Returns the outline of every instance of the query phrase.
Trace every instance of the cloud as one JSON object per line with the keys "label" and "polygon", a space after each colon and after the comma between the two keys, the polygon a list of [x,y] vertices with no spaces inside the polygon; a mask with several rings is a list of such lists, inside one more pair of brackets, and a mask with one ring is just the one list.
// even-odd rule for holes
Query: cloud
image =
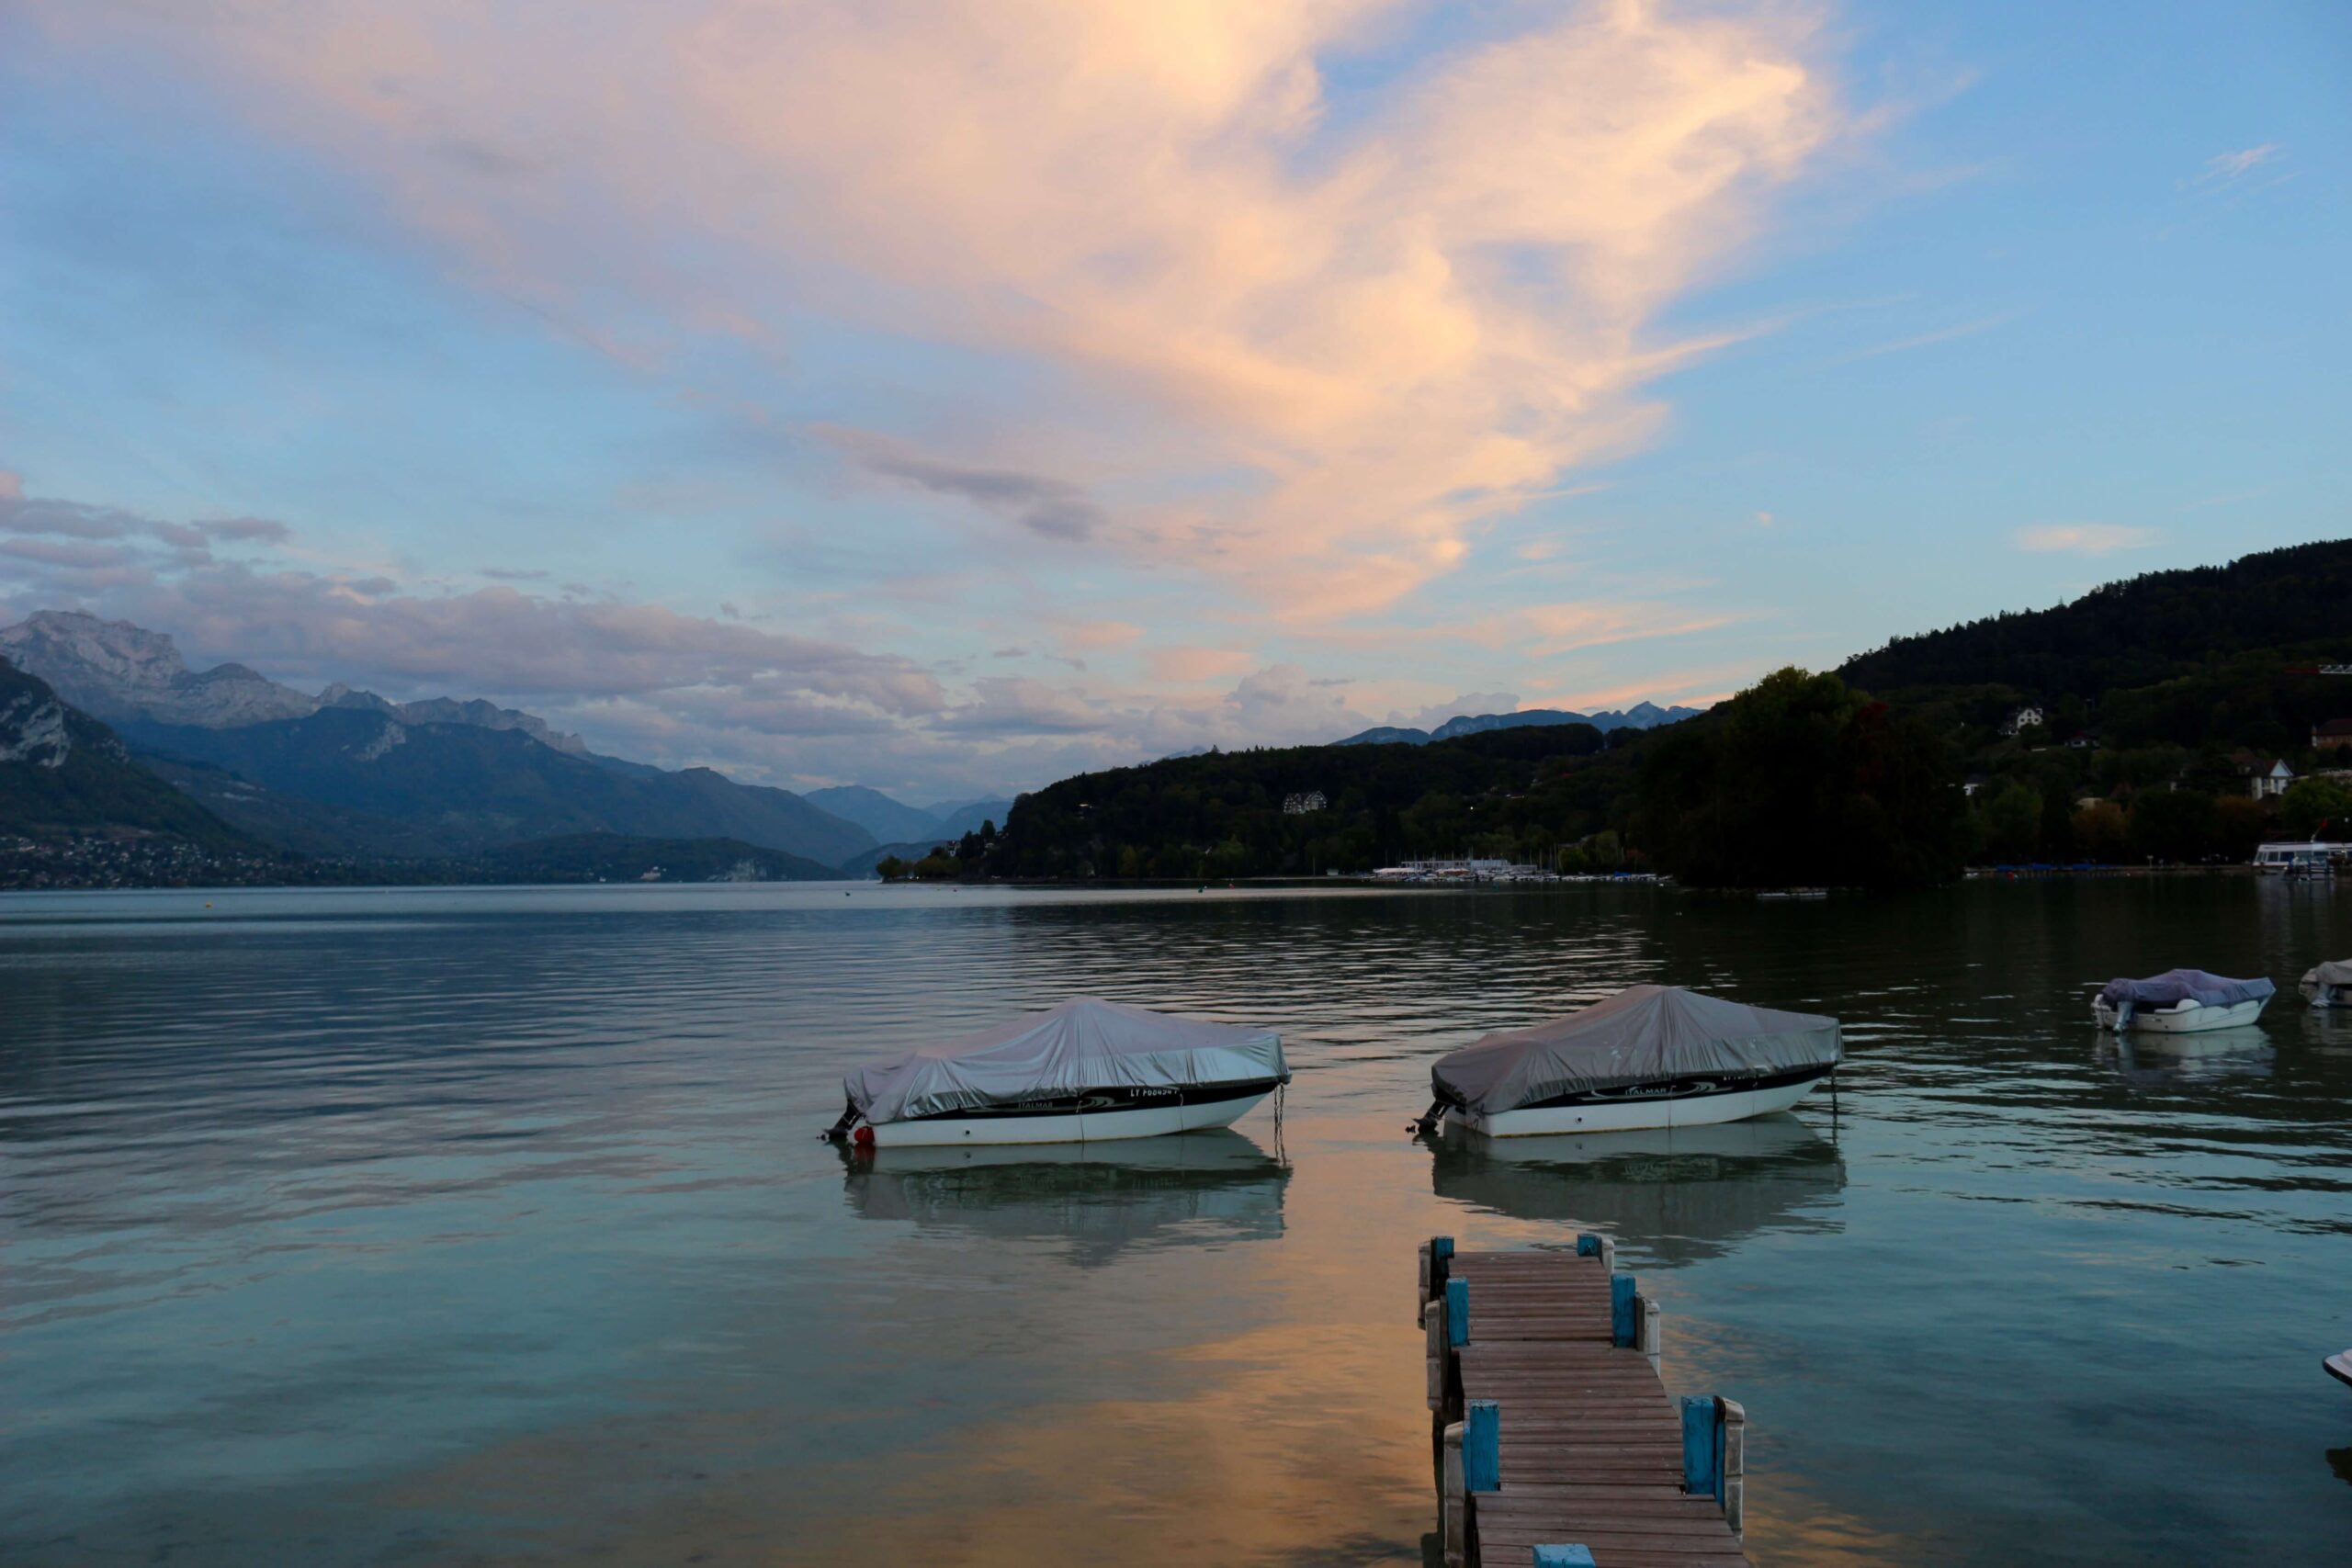
{"label": "cloud", "polygon": [[1829,362],[1833,365],[1843,365],[1959,340],[1996,329],[2018,319],[2025,313],[2021,310],[2009,310],[1938,330],[1875,345],[1848,354]]}
{"label": "cloud", "polygon": [[1007,517],[1040,537],[1080,543],[1096,535],[1106,525],[1106,514],[1076,486],[1053,478],[1009,470],[969,467],[919,455],[865,434],[834,429],[824,433],[871,472],[907,482],[933,492],[956,497]]}
{"label": "cloud", "polygon": [[22,500],[22,477],[10,470],[0,469],[0,507]]}
{"label": "cloud", "polygon": [[1248,670],[1257,661],[1247,649],[1198,647],[1172,647],[1150,649],[1145,655],[1145,665],[1153,679],[1163,682],[1190,682],[1238,675]]}
{"label": "cloud", "polygon": [[2098,556],[2150,545],[2159,537],[2154,530],[2137,526],[2092,523],[2037,525],[2018,529],[2013,537],[2018,549],[2037,553],[2062,553]]}
{"label": "cloud", "polygon": [[[1861,128],[1832,85],[1832,40],[1803,6],[1745,11],[1620,3],[1500,9],[1501,32],[1364,73],[1354,62],[1395,37],[1409,8],[1396,0],[1032,0],[696,1],[611,9],[593,28],[550,28],[534,8],[416,0],[391,17],[367,0],[311,0],[256,26],[236,7],[162,12],[129,0],[28,0],[53,47],[91,56],[93,80],[197,79],[234,112],[362,180],[466,278],[654,374],[669,343],[718,337],[765,344],[761,322],[804,316],[986,366],[988,392],[878,436],[856,458],[876,474],[966,502],[1042,538],[1217,575],[1289,619],[1314,623],[1393,604],[1460,563],[1478,529],[1552,492],[1563,471],[1646,445],[1663,423],[1645,388],[1723,339],[1681,338],[1661,324],[1675,303],[1739,258],[1782,186]],[[796,371],[818,382],[865,371],[824,359],[831,331],[796,347]]]}
{"label": "cloud", "polygon": [[1768,510],[1758,510],[1753,514],[1753,521],[1758,527],[1769,528],[1774,525],[1776,520],[1773,513]]}
{"label": "cloud", "polygon": [[2280,151],[2280,145],[2275,141],[2218,154],[2208,160],[2199,177],[2200,183],[2216,181],[2226,182],[2233,180],[2271,158]]}

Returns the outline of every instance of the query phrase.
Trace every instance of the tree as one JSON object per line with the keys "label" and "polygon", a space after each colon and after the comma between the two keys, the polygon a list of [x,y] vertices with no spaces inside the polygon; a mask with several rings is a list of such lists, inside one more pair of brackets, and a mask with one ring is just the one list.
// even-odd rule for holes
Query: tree
{"label": "tree", "polygon": [[2137,796],[2130,815],[2129,836],[2132,852],[2145,858],[2185,862],[2203,859],[2213,850],[2217,826],[2214,797],[2195,790],[2151,791]]}
{"label": "tree", "polygon": [[1979,795],[1976,814],[1984,855],[1991,861],[2005,863],[2033,861],[2040,845],[2040,834],[2043,818],[2043,798],[2029,785],[2012,778]]}
{"label": "tree", "polygon": [[[1636,816],[1641,844],[1680,878],[1700,886],[1780,886],[1810,882],[1890,887],[1933,884],[1958,874],[1962,803],[1949,750],[1920,721],[1847,687],[1838,677],[1790,668],[1772,673],[1703,719],[1692,721],[1647,750]],[[2037,821],[2041,801],[2028,791]]]}
{"label": "tree", "polygon": [[2110,801],[2098,801],[2076,810],[2071,825],[2077,854],[2094,861],[2111,863],[2120,860],[2127,848],[2127,818],[2123,808]]}
{"label": "tree", "polygon": [[2290,786],[2280,802],[2280,821],[2290,836],[2301,839],[2319,838],[2322,829],[2331,824],[2335,829],[2352,830],[2352,791],[2336,780],[2307,776]]}

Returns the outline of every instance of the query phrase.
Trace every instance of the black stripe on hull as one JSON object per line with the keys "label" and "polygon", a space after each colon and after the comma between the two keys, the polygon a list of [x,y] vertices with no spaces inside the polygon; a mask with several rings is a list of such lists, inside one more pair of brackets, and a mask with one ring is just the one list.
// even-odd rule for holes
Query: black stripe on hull
{"label": "black stripe on hull", "polygon": [[901,1118],[902,1122],[935,1122],[1002,1118],[1092,1114],[1185,1106],[1216,1105],[1266,1095],[1281,1083],[1279,1077],[1239,1083],[1201,1086],[1141,1088],[1127,1086],[1085,1090],[1075,1094],[964,1108],[921,1117]]}
{"label": "black stripe on hull", "polygon": [[1769,1074],[1700,1076],[1568,1093],[1510,1108],[1512,1111],[1579,1106],[1690,1100],[1808,1084],[1828,1076],[1835,1065],[1818,1065]]}

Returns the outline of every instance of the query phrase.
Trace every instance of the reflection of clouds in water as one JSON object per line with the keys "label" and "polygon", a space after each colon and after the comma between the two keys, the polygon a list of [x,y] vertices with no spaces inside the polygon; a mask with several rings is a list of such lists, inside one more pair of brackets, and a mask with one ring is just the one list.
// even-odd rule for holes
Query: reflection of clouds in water
{"label": "reflection of clouds in water", "polygon": [[1519,1219],[1608,1231],[1665,1265],[1677,1266],[1723,1255],[1756,1234],[1770,1230],[1836,1231],[1841,1226],[1832,1212],[1847,1177],[1837,1146],[1793,1115],[1781,1114],[1711,1126],[1488,1140],[1451,1129],[1433,1145],[1433,1181],[1437,1196]]}
{"label": "reflection of clouds in water", "polygon": [[1080,1145],[843,1150],[845,1200],[857,1217],[1012,1239],[1067,1239],[1074,1261],[1089,1267],[1107,1263],[1131,1247],[1270,1238],[1282,1235],[1283,1190],[1291,1171],[1249,1138],[1227,1129],[1171,1136]]}

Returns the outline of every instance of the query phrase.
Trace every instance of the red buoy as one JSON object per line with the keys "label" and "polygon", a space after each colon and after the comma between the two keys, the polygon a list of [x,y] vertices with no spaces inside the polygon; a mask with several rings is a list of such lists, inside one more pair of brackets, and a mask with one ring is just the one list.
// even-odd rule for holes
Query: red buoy
{"label": "red buoy", "polygon": [[873,1128],[869,1125],[859,1125],[852,1134],[852,1141],[854,1146],[864,1149],[874,1148],[876,1141]]}

